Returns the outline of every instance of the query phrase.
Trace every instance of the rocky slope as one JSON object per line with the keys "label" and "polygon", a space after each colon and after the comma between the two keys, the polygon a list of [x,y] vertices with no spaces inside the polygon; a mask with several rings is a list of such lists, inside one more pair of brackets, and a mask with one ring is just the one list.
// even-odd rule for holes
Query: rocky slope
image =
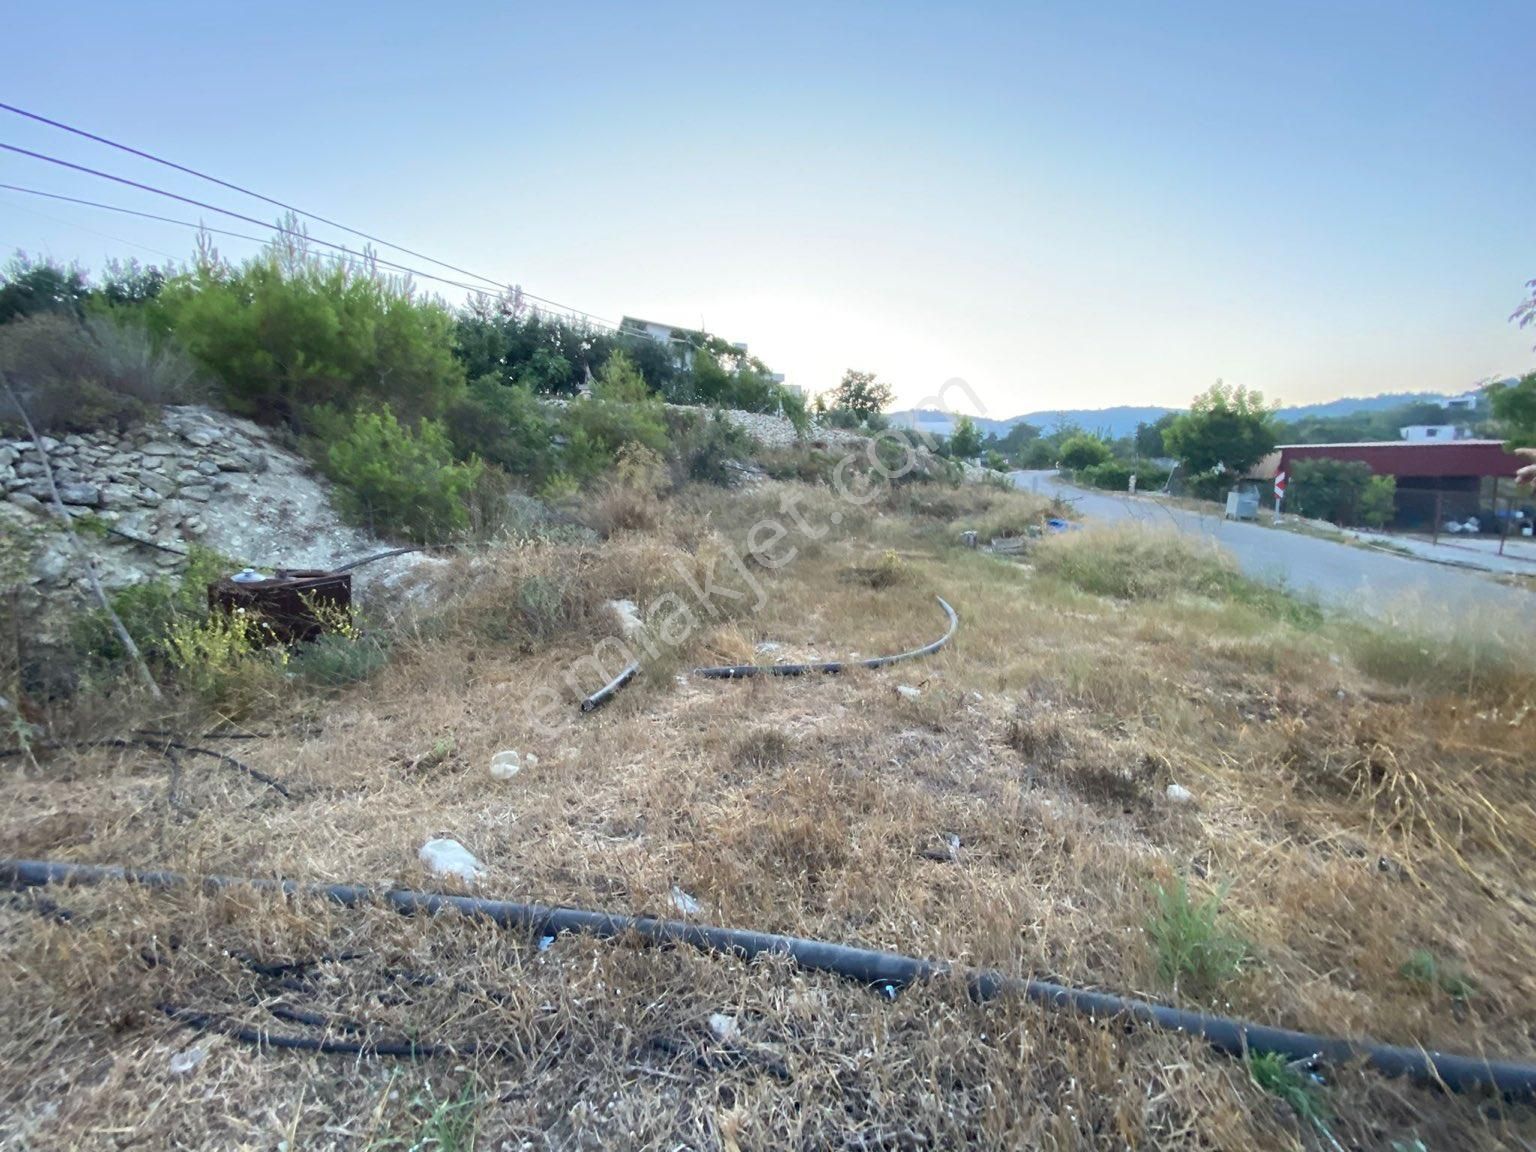
{"label": "rocky slope", "polygon": [[[125,433],[105,432],[44,439],[62,498],[108,591],[179,572],[192,545],[206,547],[242,566],[326,568],[387,548],[386,544],[342,523],[328,497],[328,487],[301,457],[276,442],[268,431],[249,421],[201,406],[167,407],[160,422],[136,427]],[[0,440],[0,587],[19,587],[22,596],[45,610],[80,602],[89,593],[85,572],[51,513],[44,463],[29,440]],[[404,557],[367,570],[367,579],[377,579],[414,559]]]}

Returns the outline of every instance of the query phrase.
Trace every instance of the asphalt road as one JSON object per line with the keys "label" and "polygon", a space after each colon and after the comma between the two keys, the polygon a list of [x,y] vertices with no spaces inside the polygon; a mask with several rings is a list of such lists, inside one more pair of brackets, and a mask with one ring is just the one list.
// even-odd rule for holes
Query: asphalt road
{"label": "asphalt road", "polygon": [[1498,584],[1485,574],[1223,518],[1219,512],[1210,515],[1167,506],[1148,498],[1086,490],[1061,482],[1053,471],[1022,471],[1009,474],[1016,487],[1070,501],[1082,519],[1096,521],[1138,521],[1148,526],[1213,539],[1231,553],[1247,576],[1287,588],[1329,607],[1354,609],[1378,616],[1422,614],[1440,624],[1469,616],[1507,619],[1512,627],[1529,627],[1536,600],[1527,590]]}

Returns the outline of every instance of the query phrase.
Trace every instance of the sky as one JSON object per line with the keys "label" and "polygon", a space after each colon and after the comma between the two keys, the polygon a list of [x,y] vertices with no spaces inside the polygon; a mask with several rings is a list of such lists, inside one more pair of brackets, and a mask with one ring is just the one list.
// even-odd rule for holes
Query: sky
{"label": "sky", "polygon": [[[878,372],[905,407],[960,378],[970,389],[945,394],[958,408],[997,418],[1041,409],[1183,404],[1219,377],[1290,404],[1399,391],[1462,391],[1481,380],[1536,370],[1536,333],[1508,322],[1536,271],[1536,3],[1381,3],[698,5],[80,3],[12,7],[0,100],[93,131],[612,322],[628,315],[707,330],[739,342],[811,393],[833,386],[848,367]],[[99,268],[107,258],[187,259],[191,230],[0,190],[0,246]],[[271,206],[0,111],[0,141],[89,165],[269,221]],[[0,181],[250,231],[211,213],[1,151]],[[258,245],[230,239],[220,250],[241,257]],[[315,236],[349,239],[315,223]]]}

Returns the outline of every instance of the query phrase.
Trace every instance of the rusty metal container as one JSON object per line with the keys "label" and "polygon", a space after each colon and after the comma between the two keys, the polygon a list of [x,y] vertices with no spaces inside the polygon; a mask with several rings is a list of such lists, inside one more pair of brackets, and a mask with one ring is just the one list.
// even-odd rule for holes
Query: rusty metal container
{"label": "rusty metal container", "polygon": [[279,570],[269,579],[240,581],[224,578],[208,584],[209,610],[228,614],[240,609],[258,619],[273,642],[290,643],[313,640],[328,629],[321,615],[338,617],[349,611],[351,603],[351,574],[317,570]]}

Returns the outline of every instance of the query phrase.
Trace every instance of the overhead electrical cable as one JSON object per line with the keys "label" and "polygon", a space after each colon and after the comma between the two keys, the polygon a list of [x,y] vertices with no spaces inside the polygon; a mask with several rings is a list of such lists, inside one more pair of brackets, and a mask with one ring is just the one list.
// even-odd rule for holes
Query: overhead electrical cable
{"label": "overhead electrical cable", "polygon": [[[286,202],[146,151],[1,101],[0,109],[118,150],[242,194],[337,229],[493,286],[499,291],[505,291],[509,285],[502,282],[343,224],[327,217],[300,209]],[[523,291],[526,298],[614,327],[609,321],[580,309]],[[484,290],[469,287],[473,292]]]}

